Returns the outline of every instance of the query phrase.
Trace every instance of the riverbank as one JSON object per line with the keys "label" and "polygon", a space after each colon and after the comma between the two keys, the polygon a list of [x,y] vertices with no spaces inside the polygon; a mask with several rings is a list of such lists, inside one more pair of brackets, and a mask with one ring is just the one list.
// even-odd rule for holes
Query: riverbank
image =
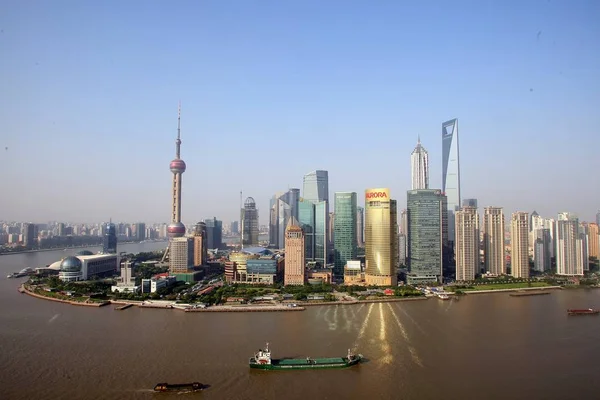
{"label": "riverbank", "polygon": [[91,301],[81,302],[74,301],[70,300],[62,299],[46,296],[41,295],[32,291],[25,287],[25,285],[21,285],[18,289],[19,292],[23,294],[27,294],[34,297],[41,299],[47,300],[79,306],[98,307],[106,306],[112,303],[110,301],[98,302]]}
{"label": "riverbank", "polygon": [[525,291],[542,291],[549,290],[564,289],[560,286],[540,286],[542,287],[520,288],[501,289],[481,290],[464,290],[463,293],[467,295],[476,294],[502,293],[514,292]]}
{"label": "riverbank", "polygon": [[[62,246],[52,248],[38,249],[25,250],[5,252],[0,252],[0,256],[7,255],[13,255],[31,253],[54,251],[77,249],[94,248],[101,248],[103,244],[89,244],[87,245],[82,245],[66,247],[60,247]],[[147,243],[161,243],[166,241],[156,240],[158,241],[147,241],[143,242],[135,241],[126,241],[118,242],[118,245],[140,244]]]}
{"label": "riverbank", "polygon": [[[267,305],[263,306],[251,305],[219,305],[202,308],[196,307],[192,304],[179,304],[174,302],[164,301],[143,301],[107,300],[103,302],[86,301],[82,302],[46,296],[36,293],[21,285],[18,289],[18,291],[36,298],[80,306],[100,307],[111,304],[128,307],[118,307],[123,310],[133,306],[140,308],[165,309],[170,309],[188,312],[269,312],[292,311],[304,311],[306,307],[321,306],[354,305],[368,303],[383,303],[427,300],[431,297],[420,296],[418,297],[396,298],[383,298],[345,301],[315,302],[302,302],[302,301],[282,303],[281,305]],[[564,289],[560,286],[545,286],[543,287],[498,289],[489,290],[469,291],[462,292],[466,295],[479,294],[501,293],[542,291]],[[458,296],[454,294],[448,293],[452,296]]]}
{"label": "riverbank", "polygon": [[371,299],[348,301],[341,301],[319,302],[297,302],[297,304],[301,304],[303,307],[310,306],[336,305],[351,305],[365,303],[373,303],[394,302],[409,301],[428,300],[428,297],[423,296],[414,297],[398,298],[395,297],[391,298],[390,297],[386,298]]}
{"label": "riverbank", "polygon": [[22,293],[41,299],[64,303],[66,304],[99,307],[110,304],[117,305],[119,310],[124,310],[132,306],[140,308],[169,309],[179,310],[187,312],[250,312],[303,311],[310,306],[356,305],[363,303],[376,303],[427,300],[429,298],[422,296],[418,297],[400,298],[386,298],[348,301],[314,302],[305,302],[283,303],[280,305],[268,305],[264,306],[248,305],[220,305],[203,308],[195,308],[190,304],[178,304],[173,302],[163,301],[141,301],[107,300],[103,302],[90,302],[92,301],[81,302],[42,295],[31,290],[23,284],[17,290]]}

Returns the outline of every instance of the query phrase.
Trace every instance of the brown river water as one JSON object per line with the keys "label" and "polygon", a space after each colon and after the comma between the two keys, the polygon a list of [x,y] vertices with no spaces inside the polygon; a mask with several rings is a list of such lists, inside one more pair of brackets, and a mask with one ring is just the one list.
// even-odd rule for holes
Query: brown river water
{"label": "brown river water", "polygon": [[[600,316],[567,317],[566,308],[600,307],[600,290],[561,290],[545,296],[511,297],[507,294],[467,295],[456,301],[427,300],[423,301],[311,307],[301,312],[252,313],[186,313],[170,310],[132,308],[115,312],[111,306],[96,308],[79,307],[37,299],[17,292],[18,285],[25,279],[7,279],[6,274],[28,266],[37,267],[59,259],[66,252],[57,251],[5,256],[0,256],[0,399],[366,399],[599,399],[598,364],[600,357]],[[342,370],[253,371],[248,368],[248,358],[268,341],[274,357],[312,357],[343,356],[351,346],[367,357],[366,363]],[[198,381],[211,386],[199,394],[153,393],[152,388],[158,382],[178,383]],[[124,246],[127,251],[146,251],[165,244],[148,243]]]}

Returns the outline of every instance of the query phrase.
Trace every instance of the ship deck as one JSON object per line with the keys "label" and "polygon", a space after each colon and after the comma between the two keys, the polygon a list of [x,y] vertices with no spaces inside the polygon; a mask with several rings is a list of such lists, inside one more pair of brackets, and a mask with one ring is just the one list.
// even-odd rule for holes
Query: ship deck
{"label": "ship deck", "polygon": [[[309,364],[306,359],[273,359],[271,363],[275,366],[289,366],[304,365]],[[341,357],[334,357],[332,358],[320,358],[310,359],[310,364],[316,365],[329,364],[343,364],[347,362]]]}

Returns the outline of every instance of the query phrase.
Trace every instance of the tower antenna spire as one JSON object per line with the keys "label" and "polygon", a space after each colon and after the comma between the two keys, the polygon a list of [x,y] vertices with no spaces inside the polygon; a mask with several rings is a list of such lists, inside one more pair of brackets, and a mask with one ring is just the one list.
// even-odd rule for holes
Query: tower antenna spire
{"label": "tower antenna spire", "polygon": [[181,105],[181,101],[179,101],[178,110],[178,124],[177,131],[176,150],[176,158],[179,159],[180,157],[180,150],[181,142],[180,129]]}

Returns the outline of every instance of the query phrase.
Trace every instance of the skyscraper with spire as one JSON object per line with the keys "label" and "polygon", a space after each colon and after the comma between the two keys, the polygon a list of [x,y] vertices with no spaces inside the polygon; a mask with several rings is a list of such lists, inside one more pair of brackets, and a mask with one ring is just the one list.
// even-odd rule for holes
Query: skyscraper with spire
{"label": "skyscraper with spire", "polygon": [[428,153],[426,150],[421,144],[419,135],[417,144],[411,155],[411,181],[412,183],[411,190],[424,189],[429,189],[429,172]]}
{"label": "skyscraper with spire", "polygon": [[[186,169],[186,163],[180,158],[181,142],[180,127],[181,105],[178,106],[178,121],[176,145],[176,158],[170,162],[170,169],[173,174],[172,189],[172,211],[171,222],[167,228],[167,233],[169,237],[169,245],[168,249],[169,259],[169,269],[171,273],[176,275],[183,274],[176,279],[188,281],[188,275],[192,271],[194,263],[194,239],[190,237],[184,237],[186,230],[184,225],[181,221],[181,203],[182,175]],[[163,258],[167,256],[166,252]]]}
{"label": "skyscraper with spire", "polygon": [[458,131],[458,121],[456,118],[442,123],[442,191],[447,197],[448,223],[448,239],[451,250],[455,239],[455,212],[458,211],[461,205],[460,182],[459,142]]}
{"label": "skyscraper with spire", "polygon": [[186,164],[180,157],[181,142],[180,127],[181,106],[179,103],[178,112],[178,121],[176,145],[176,158],[170,162],[170,169],[173,174],[172,189],[172,195],[171,222],[167,229],[167,231],[169,238],[181,237],[185,235],[186,230],[184,225],[181,221],[181,201],[182,179],[182,175],[186,169]]}

